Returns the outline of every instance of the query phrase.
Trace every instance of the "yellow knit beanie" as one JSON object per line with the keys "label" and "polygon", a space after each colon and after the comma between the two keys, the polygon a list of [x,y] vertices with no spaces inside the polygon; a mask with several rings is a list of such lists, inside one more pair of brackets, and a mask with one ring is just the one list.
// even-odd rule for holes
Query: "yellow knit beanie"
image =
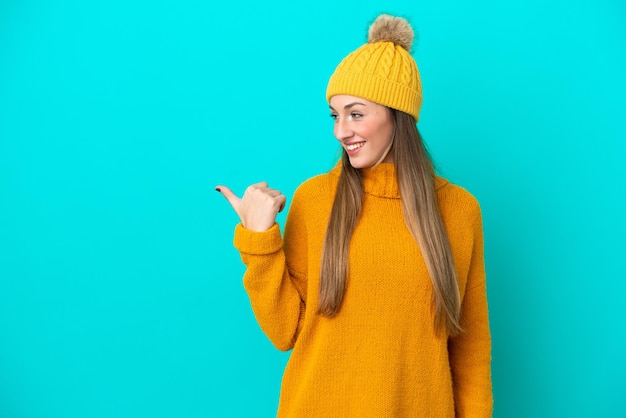
{"label": "yellow knit beanie", "polygon": [[357,96],[412,115],[417,122],[422,102],[422,88],[417,64],[409,52],[414,38],[414,32],[407,20],[398,17],[382,14],[370,26],[368,34],[368,42],[351,53],[338,65],[330,79],[327,88],[326,97],[329,102],[332,96],[342,94]]}

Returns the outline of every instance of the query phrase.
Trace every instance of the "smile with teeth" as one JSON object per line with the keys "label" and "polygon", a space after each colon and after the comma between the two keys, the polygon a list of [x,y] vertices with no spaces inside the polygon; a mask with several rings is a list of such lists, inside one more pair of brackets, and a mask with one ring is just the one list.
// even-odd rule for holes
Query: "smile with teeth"
{"label": "smile with teeth", "polygon": [[364,142],[361,142],[353,144],[347,145],[346,144],[346,149],[349,151],[355,150],[361,147],[366,143]]}

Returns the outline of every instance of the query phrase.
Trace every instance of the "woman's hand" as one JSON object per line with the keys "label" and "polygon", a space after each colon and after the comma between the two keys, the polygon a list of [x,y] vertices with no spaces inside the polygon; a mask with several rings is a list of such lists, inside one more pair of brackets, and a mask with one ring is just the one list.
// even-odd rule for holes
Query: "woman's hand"
{"label": "woman's hand", "polygon": [[216,190],[220,192],[228,201],[239,217],[243,226],[251,231],[262,232],[267,230],[275,224],[276,214],[284,209],[286,201],[286,197],[277,190],[269,188],[267,182],[261,182],[249,186],[244,193],[243,197],[239,198],[227,186],[217,186]]}

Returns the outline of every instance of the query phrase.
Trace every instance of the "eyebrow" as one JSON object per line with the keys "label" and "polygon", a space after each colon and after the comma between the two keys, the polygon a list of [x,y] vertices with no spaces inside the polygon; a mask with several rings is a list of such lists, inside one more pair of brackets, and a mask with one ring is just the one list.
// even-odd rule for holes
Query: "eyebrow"
{"label": "eyebrow", "polygon": [[[360,105],[365,106],[365,104],[360,102],[354,102],[346,105],[344,107],[345,110],[349,109],[357,105]],[[331,106],[329,104],[329,108],[334,111],[335,109]]]}

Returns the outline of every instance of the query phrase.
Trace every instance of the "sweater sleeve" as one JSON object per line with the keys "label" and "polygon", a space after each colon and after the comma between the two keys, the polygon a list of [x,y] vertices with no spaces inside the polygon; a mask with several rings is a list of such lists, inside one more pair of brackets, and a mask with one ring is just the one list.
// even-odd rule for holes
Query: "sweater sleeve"
{"label": "sweater sleeve", "polygon": [[460,418],[476,418],[491,417],[493,400],[490,366],[491,360],[491,343],[488,319],[482,224],[480,209],[476,203],[473,216],[473,245],[471,258],[461,310],[461,326],[465,331],[449,340],[449,350],[454,389],[456,416]]}
{"label": "sweater sleeve", "polygon": [[263,331],[276,348],[283,351],[293,348],[303,319],[306,303],[306,281],[304,276],[306,257],[299,258],[300,254],[306,253],[306,235],[303,220],[299,218],[295,195],[286,222],[284,243],[281,236],[279,227],[276,223],[266,232],[254,232],[246,229],[239,223],[235,229],[234,245],[239,251],[243,262],[246,266],[243,281],[258,323]]}

